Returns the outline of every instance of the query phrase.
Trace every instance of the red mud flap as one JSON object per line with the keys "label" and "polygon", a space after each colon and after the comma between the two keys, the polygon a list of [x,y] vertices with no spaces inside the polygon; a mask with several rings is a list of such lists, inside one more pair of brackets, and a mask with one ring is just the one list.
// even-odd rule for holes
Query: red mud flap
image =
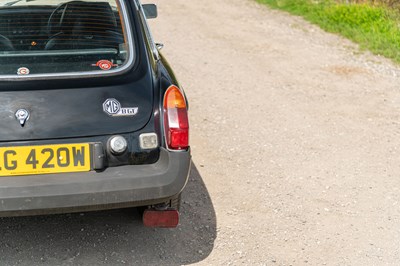
{"label": "red mud flap", "polygon": [[143,216],[143,222],[144,226],[148,227],[159,228],[176,228],[179,223],[179,212],[176,210],[160,210],[148,209],[150,210],[145,210]]}

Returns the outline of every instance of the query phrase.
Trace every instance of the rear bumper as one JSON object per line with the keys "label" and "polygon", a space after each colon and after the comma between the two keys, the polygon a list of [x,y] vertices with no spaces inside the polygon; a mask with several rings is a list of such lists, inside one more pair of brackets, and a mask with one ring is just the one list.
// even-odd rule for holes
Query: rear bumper
{"label": "rear bumper", "polygon": [[160,203],[181,192],[187,181],[190,169],[191,160],[190,151],[176,152],[170,152],[161,148],[159,160],[155,164],[147,165],[131,165],[108,168],[101,172],[74,173],[5,177],[0,177],[0,216],[32,215],[37,214],[55,213],[96,210],[147,205]]}

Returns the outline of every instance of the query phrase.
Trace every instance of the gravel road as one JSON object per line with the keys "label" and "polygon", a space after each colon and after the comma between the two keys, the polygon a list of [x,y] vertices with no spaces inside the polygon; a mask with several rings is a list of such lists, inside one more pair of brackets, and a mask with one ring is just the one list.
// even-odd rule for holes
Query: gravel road
{"label": "gravel road", "polygon": [[400,241],[400,122],[399,118],[400,96],[399,81],[400,69],[385,59],[362,52],[352,43],[337,36],[326,33],[302,20],[277,11],[272,11],[249,0],[155,0],[159,8],[159,18],[151,22],[155,39],[165,44],[164,53],[169,59],[187,92],[191,108],[191,139],[194,167],[184,196],[181,225],[176,230],[157,230],[143,228],[134,210],[122,210],[78,214],[0,219],[0,265],[102,265],[180,265],[184,264],[219,265],[398,265]]}

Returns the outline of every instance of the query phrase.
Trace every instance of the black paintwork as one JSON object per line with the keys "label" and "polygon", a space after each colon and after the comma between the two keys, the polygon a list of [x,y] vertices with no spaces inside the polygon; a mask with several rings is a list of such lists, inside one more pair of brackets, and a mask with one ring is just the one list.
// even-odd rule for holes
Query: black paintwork
{"label": "black paintwork", "polygon": [[[129,9],[136,52],[136,60],[129,70],[118,75],[92,78],[70,78],[39,80],[0,81],[0,147],[56,144],[69,143],[91,143],[92,171],[88,172],[2,177],[0,184],[0,216],[69,212],[138,206],[152,206],[158,204],[167,204],[181,193],[188,179],[191,164],[190,149],[182,151],[170,151],[165,148],[163,130],[162,103],[165,92],[170,85],[179,85],[171,68],[163,56],[154,55],[135,5],[136,0],[127,0],[126,4]],[[133,117],[110,117],[103,110],[103,102],[108,98],[116,98],[123,107],[139,107],[139,113]],[[139,134],[156,131],[161,147],[148,151],[142,151],[139,147]],[[117,134],[124,136],[128,143],[128,150],[119,156],[111,153],[108,147],[110,137]],[[15,111],[20,108],[28,109],[31,113],[30,118],[22,128],[15,117]]]}
{"label": "black paintwork", "polygon": [[[158,151],[140,152],[137,139],[140,132],[156,132],[163,146],[164,140],[162,129],[162,120],[160,116],[164,92],[170,85],[178,83],[169,65],[162,55],[158,61],[154,58],[145,34],[138,12],[135,7],[133,2],[127,1],[125,5],[129,6],[133,37],[135,41],[136,55],[136,61],[126,73],[107,77],[85,78],[70,78],[42,80],[8,81],[0,81],[0,120],[2,124],[0,128],[0,146],[25,145],[37,145],[47,143],[101,142],[106,148],[109,137],[116,134],[122,134],[127,137],[129,144],[129,152],[123,155],[117,156],[108,153],[106,166],[113,166],[123,164],[153,163],[158,157]],[[115,98],[120,102],[122,107],[139,107],[138,114],[132,117],[112,117],[103,112],[103,102],[109,98]],[[22,107],[30,111],[30,117],[23,128],[15,118],[15,112]]]}

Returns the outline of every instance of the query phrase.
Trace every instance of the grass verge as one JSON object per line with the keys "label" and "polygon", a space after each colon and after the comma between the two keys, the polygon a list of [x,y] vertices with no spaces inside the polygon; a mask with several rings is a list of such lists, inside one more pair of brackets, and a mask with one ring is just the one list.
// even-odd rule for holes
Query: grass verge
{"label": "grass verge", "polygon": [[318,25],[323,29],[329,32],[338,33],[351,40],[359,44],[362,49],[367,49],[374,53],[393,59],[395,62],[400,63],[400,14],[396,11],[389,8],[383,5],[379,6],[367,4],[348,4],[333,2],[328,0],[324,1],[298,0],[255,0],[260,3],[265,4],[273,8],[287,11],[292,14],[304,17],[307,20]]}

